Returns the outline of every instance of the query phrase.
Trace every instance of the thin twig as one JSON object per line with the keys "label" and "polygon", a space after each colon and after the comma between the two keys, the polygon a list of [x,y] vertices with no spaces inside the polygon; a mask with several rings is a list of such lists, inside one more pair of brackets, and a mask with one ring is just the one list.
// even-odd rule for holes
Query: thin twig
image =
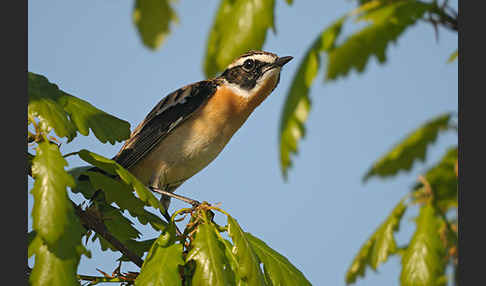
{"label": "thin twig", "polygon": [[172,193],[161,189],[150,186],[148,188],[154,192],[171,197],[185,202],[192,205],[194,207],[199,206],[201,203],[199,201],[183,196]]}

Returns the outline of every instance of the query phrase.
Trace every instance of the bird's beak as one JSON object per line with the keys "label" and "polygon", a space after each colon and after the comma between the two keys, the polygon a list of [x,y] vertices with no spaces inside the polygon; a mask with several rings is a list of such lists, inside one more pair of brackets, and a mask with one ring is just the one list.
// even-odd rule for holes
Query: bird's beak
{"label": "bird's beak", "polygon": [[280,57],[272,64],[276,66],[282,67],[291,60],[294,58],[291,56],[286,56],[284,57]]}

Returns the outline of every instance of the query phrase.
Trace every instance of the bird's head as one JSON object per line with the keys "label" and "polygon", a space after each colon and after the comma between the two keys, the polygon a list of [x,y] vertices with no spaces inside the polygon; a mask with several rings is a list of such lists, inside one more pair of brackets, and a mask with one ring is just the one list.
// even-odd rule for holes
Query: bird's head
{"label": "bird's head", "polygon": [[293,57],[289,56],[279,57],[275,54],[269,52],[259,51],[251,51],[240,56],[231,63],[220,76],[225,82],[225,86],[229,87],[235,94],[247,100],[261,102],[273,91],[279,82],[280,78],[280,72],[283,66],[290,61]]}

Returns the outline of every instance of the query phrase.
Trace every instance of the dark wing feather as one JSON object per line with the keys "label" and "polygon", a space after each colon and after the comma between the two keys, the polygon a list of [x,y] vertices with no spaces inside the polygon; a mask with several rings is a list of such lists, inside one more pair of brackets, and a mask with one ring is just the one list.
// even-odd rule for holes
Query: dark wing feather
{"label": "dark wing feather", "polygon": [[118,163],[125,168],[130,168],[141,159],[164,138],[179,125],[188,118],[214,94],[219,83],[215,80],[207,80],[198,82],[184,87],[171,93],[165,97],[157,104],[140,124],[135,129],[118,153],[113,159]]}

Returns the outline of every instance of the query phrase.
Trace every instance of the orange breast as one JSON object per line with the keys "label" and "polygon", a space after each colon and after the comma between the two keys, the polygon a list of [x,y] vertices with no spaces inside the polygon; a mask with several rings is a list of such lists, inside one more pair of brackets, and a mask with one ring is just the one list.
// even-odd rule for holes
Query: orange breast
{"label": "orange breast", "polygon": [[200,171],[216,158],[234,134],[247,119],[251,113],[268,95],[274,87],[275,83],[270,80],[267,84],[261,87],[254,95],[247,98],[237,95],[229,88],[222,86],[218,87],[216,93],[187,120],[177,127],[146,156],[129,170],[144,183],[161,187],[182,182]]}
{"label": "orange breast", "polygon": [[162,186],[185,180],[197,173],[214,160],[235,133],[245,121],[251,112],[248,101],[231,93],[228,89],[219,87],[215,94],[188,119],[177,127],[146,156],[129,170],[146,184]]}

